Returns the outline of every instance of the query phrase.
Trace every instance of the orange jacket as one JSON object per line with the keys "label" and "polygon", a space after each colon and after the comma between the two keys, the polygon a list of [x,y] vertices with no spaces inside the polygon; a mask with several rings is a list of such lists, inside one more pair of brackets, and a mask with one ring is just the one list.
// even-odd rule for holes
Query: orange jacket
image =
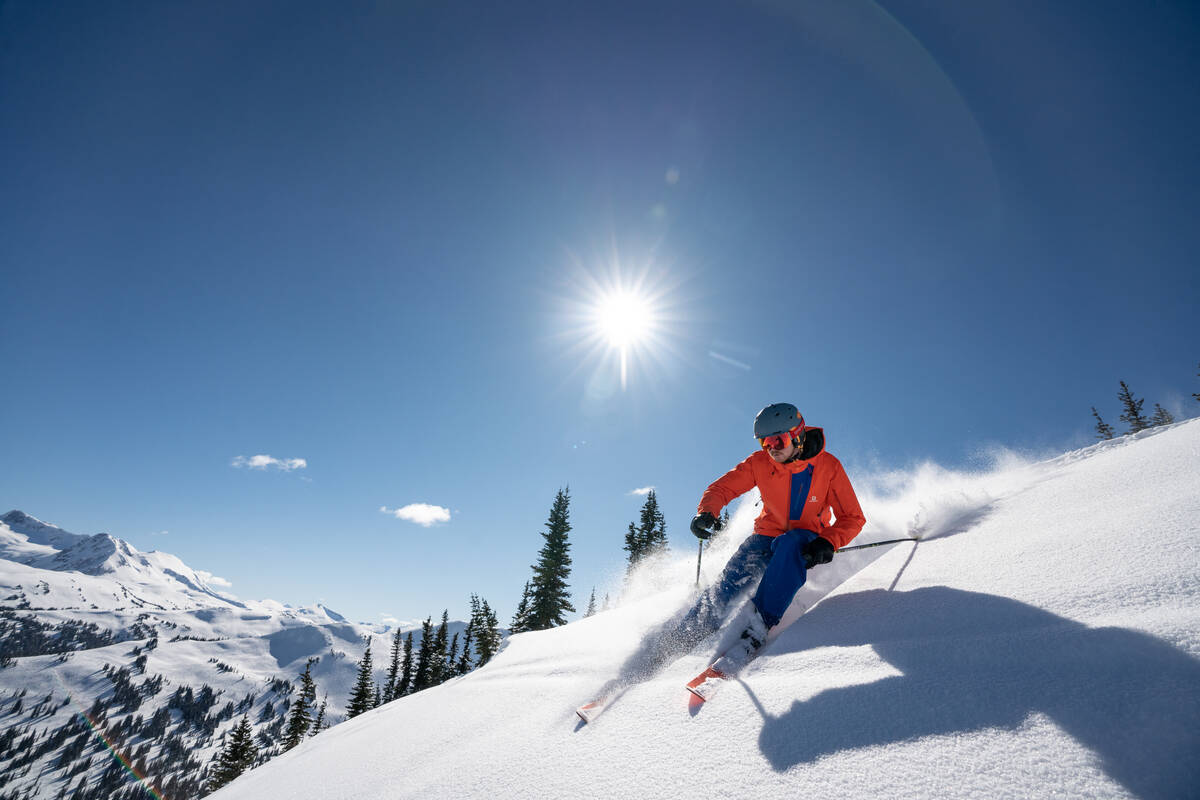
{"label": "orange jacket", "polygon": [[821,428],[806,428],[806,437],[800,458],[784,464],[776,463],[764,449],[755,452],[708,487],[699,502],[698,512],[710,512],[716,517],[728,503],[755,486],[760,490],[763,507],[755,522],[754,533],[774,537],[797,527],[816,532],[838,548],[845,546],[863,529],[866,520],[848,477],[838,459],[824,450],[824,434]]}

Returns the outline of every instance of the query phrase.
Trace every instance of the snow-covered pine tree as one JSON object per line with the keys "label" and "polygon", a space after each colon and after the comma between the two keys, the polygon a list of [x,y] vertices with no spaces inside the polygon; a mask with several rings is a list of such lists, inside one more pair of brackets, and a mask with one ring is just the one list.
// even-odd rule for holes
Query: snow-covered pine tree
{"label": "snow-covered pine tree", "polygon": [[1104,440],[1110,440],[1114,438],[1115,430],[1102,419],[1093,405],[1091,410],[1096,422],[1097,439]]}
{"label": "snow-covered pine tree", "polygon": [[363,657],[359,662],[356,682],[349,699],[347,710],[347,718],[353,718],[372,709],[374,705],[375,688],[373,678],[373,672],[370,637],[365,637],[366,647]]}
{"label": "snow-covered pine tree", "polygon": [[415,693],[429,687],[431,683],[432,664],[432,650],[433,628],[430,616],[422,624],[422,635],[416,660],[416,665],[413,676],[411,692]]}
{"label": "snow-covered pine tree", "polygon": [[1151,419],[1151,423],[1154,427],[1165,425],[1169,425],[1174,423],[1174,417],[1159,404],[1155,403],[1155,413]]}
{"label": "snow-covered pine tree", "polygon": [[234,780],[254,764],[258,751],[253,739],[253,733],[247,715],[243,715],[241,720],[230,735],[223,750],[219,752],[212,767],[209,779],[204,793],[210,793]]}
{"label": "snow-covered pine tree", "polygon": [[403,647],[403,634],[398,627],[392,639],[389,668],[383,694],[383,702],[390,702],[400,695],[397,690]]}
{"label": "snow-covered pine tree", "polygon": [[317,659],[310,658],[306,663],[305,669],[300,676],[300,684],[297,698],[291,705],[282,746],[284,751],[290,750],[300,743],[307,734],[312,724],[312,712],[315,705],[316,691],[315,684],[311,676],[311,669]]}
{"label": "snow-covered pine tree", "polygon": [[576,610],[570,602],[568,578],[571,570],[570,545],[568,534],[571,529],[569,518],[569,487],[559,490],[552,506],[543,536],[544,544],[539,553],[539,560],[532,568],[534,572],[531,584],[527,625],[529,630],[542,630],[566,624],[565,614]]}
{"label": "snow-covered pine tree", "polygon": [[1143,399],[1135,399],[1130,389],[1124,381],[1120,381],[1121,390],[1118,395],[1124,409],[1119,418],[1130,426],[1128,433],[1136,433],[1151,427],[1151,423],[1142,414]]}
{"label": "snow-covered pine tree", "polygon": [[446,680],[456,676],[459,642],[459,635],[456,631],[453,635],[447,654],[445,670],[444,674]]}
{"label": "snow-covered pine tree", "polygon": [[585,618],[592,616],[596,613],[597,609],[596,610],[595,588],[593,587],[590,594],[587,608],[584,614]]}
{"label": "snow-covered pine tree", "polygon": [[529,605],[531,594],[531,585],[528,580],[525,584],[522,595],[513,618],[510,624],[510,633],[514,634],[524,632],[530,629],[528,625]]}

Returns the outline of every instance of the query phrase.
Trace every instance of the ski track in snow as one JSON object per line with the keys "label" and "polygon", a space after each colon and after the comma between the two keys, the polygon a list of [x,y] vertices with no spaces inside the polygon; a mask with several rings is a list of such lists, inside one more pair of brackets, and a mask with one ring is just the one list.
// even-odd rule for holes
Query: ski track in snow
{"label": "ski track in snow", "polygon": [[[931,466],[889,476],[861,492],[869,523],[856,544],[919,532],[924,541],[844,554],[815,571],[759,658],[712,702],[689,711],[684,683],[702,669],[730,633],[715,635],[646,682],[630,686],[594,724],[583,727],[572,712],[642,647],[642,636],[686,607],[693,597],[694,559],[678,559],[635,577],[624,605],[558,629],[514,636],[488,667],[337,726],[222,789],[216,800],[245,798],[546,797],[651,797],[994,798],[1063,797],[1163,799],[1200,796],[1200,465],[1200,421],[1191,421],[1079,450],[1039,464],[1011,463],[979,476],[950,473]],[[755,511],[750,497],[735,514],[731,532],[705,554],[705,577],[710,581],[749,527]]]}

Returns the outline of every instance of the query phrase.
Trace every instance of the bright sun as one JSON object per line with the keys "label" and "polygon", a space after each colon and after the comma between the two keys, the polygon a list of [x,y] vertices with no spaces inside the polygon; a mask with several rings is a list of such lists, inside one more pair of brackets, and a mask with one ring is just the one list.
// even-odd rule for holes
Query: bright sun
{"label": "bright sun", "polygon": [[611,346],[623,350],[643,340],[652,330],[654,321],[654,312],[646,298],[625,290],[615,290],[600,298],[596,308],[596,323],[600,333]]}
{"label": "bright sun", "polygon": [[677,304],[671,297],[677,285],[669,279],[667,269],[648,264],[638,268],[622,267],[615,254],[607,267],[588,268],[576,260],[576,269],[567,272],[566,279],[573,291],[561,306],[565,349],[576,369],[588,371],[587,396],[597,403],[612,396],[614,390],[625,391],[635,376],[656,379],[676,354],[671,342],[679,327]]}

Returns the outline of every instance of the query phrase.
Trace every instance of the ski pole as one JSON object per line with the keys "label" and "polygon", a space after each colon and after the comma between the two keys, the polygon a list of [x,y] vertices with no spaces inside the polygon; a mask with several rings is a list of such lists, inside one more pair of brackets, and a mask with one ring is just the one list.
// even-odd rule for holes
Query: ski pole
{"label": "ski pole", "polygon": [[696,587],[700,585],[701,564],[704,541],[699,539],[698,544],[698,554],[696,578]]}
{"label": "ski pole", "polygon": [[840,548],[834,552],[838,553],[868,548],[909,541],[920,541],[919,537],[907,537],[896,539],[858,545]]}

